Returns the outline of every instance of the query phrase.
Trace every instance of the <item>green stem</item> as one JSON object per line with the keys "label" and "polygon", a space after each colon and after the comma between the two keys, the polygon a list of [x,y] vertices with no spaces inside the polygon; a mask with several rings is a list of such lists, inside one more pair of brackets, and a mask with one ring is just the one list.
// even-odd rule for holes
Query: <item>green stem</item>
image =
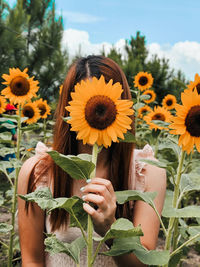
{"label": "green stem", "polygon": [[[173,198],[173,208],[177,208],[178,199],[179,195],[179,189],[181,178],[182,171],[184,159],[185,157],[185,151],[181,150],[180,160],[179,163],[177,171],[177,174],[176,178],[174,191]],[[170,250],[171,245],[172,233],[174,228],[175,218],[173,217],[171,217],[169,221],[167,237],[165,243],[165,248],[166,250]],[[174,234],[176,235],[177,233],[175,232]],[[178,229],[179,228],[175,229],[177,231]]]}
{"label": "green stem", "polygon": [[76,216],[73,210],[74,209],[71,209],[72,215],[76,221],[79,226],[80,229],[82,233],[82,235],[87,245],[87,240],[86,236],[84,232],[84,230],[82,226]]}
{"label": "green stem", "polygon": [[135,110],[135,134],[137,138],[137,122],[138,110],[138,106],[140,102],[140,90],[138,90],[137,95],[136,107],[137,107]]}
{"label": "green stem", "polygon": [[9,248],[7,244],[0,240],[0,244],[7,248],[8,249]]}
{"label": "green stem", "polygon": [[95,260],[100,248],[103,243],[104,242],[100,241],[96,249],[94,256],[92,260],[92,264],[93,264]]}
{"label": "green stem", "polygon": [[[17,199],[17,191],[18,177],[20,169],[18,166],[16,169],[16,178],[14,182],[14,191],[12,200],[11,215],[12,216],[11,220],[11,224],[13,227],[13,228],[10,233],[10,240],[8,254],[8,267],[12,267],[13,253],[13,244],[15,232],[15,218]],[[17,149],[16,156],[17,160],[20,160],[20,153],[21,135],[21,107],[19,104],[19,116],[17,122]]]}
{"label": "green stem", "polygon": [[43,139],[44,145],[46,142],[46,119],[44,119],[43,122],[43,131],[44,135]]}
{"label": "green stem", "polygon": [[[92,266],[93,250],[93,223],[90,215],[88,215],[88,221],[87,232],[88,236],[87,243],[87,259],[88,267],[90,267]],[[97,144],[95,144],[93,145],[92,156],[92,161],[95,165],[95,168],[91,174],[90,179],[94,178],[96,174],[96,168],[98,152],[98,148]]]}
{"label": "green stem", "polygon": [[165,235],[166,236],[167,236],[167,232],[163,222],[160,215],[155,206],[153,202],[154,211],[155,211],[158,218],[162,227],[163,231]]}
{"label": "green stem", "polygon": [[174,255],[181,249],[185,246],[186,246],[190,243],[195,239],[198,237],[200,237],[200,233],[197,234],[190,239],[185,242],[170,254],[170,258]]}

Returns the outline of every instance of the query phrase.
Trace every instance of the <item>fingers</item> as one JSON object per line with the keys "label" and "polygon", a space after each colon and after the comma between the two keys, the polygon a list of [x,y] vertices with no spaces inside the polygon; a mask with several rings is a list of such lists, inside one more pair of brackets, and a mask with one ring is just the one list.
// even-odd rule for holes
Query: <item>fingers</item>
{"label": "fingers", "polygon": [[83,200],[87,202],[91,202],[97,205],[101,210],[105,210],[107,209],[107,205],[106,201],[104,197],[99,195],[89,193],[89,194],[83,196]]}

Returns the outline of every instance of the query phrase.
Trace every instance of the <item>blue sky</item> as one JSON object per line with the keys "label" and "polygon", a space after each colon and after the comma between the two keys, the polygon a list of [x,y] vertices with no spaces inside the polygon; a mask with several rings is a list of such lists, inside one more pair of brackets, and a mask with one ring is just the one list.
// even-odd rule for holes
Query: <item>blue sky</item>
{"label": "blue sky", "polygon": [[[146,43],[148,47],[150,56],[156,54],[160,57],[168,58],[172,67],[176,70],[181,69],[190,80],[194,79],[194,75],[200,70],[200,43],[199,24],[200,0],[136,0],[55,0],[57,13],[62,15],[65,29],[63,40],[63,47],[68,49],[70,55],[76,55],[79,51],[83,55],[92,54],[98,54],[103,46],[108,53],[113,44],[123,54],[124,41],[139,32],[146,37]],[[16,0],[8,0],[11,4],[16,3]]]}
{"label": "blue sky", "polygon": [[[144,0],[140,1],[130,0],[98,0],[94,1],[88,0],[83,1],[79,0],[68,1],[64,0],[56,0],[56,5],[58,10],[62,11],[64,19],[65,28],[74,28],[86,31],[89,33],[91,42],[100,42],[105,41],[114,43],[121,38],[125,38],[126,39],[135,34],[138,30],[145,35],[148,43],[157,42],[161,44],[169,43],[173,44],[179,41],[183,41],[187,40],[192,41],[200,41],[199,28],[199,22],[200,0],[162,0]],[[85,21],[80,22],[80,14],[85,15]]]}

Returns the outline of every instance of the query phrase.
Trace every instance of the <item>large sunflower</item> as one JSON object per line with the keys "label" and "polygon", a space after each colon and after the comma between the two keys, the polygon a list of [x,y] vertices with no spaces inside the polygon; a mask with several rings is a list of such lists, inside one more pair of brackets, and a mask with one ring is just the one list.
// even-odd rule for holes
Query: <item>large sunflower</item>
{"label": "large sunflower", "polygon": [[189,154],[193,149],[193,148],[195,144],[198,151],[199,153],[200,151],[200,96],[197,91],[196,88],[195,90],[190,92],[191,93],[182,93],[181,96],[182,103],[183,105],[176,104],[176,117],[173,118],[173,122],[170,126],[173,130],[172,129],[171,133],[180,135],[179,141],[179,145],[183,147],[181,148]]}
{"label": "large sunflower", "polygon": [[144,106],[138,109],[138,116],[139,118],[143,118],[147,113],[151,111],[151,108],[147,105]]}
{"label": "large sunflower", "polygon": [[[40,117],[40,112],[38,108],[36,103],[34,102],[30,102],[26,104],[22,107],[22,111],[21,116],[24,117],[28,117],[27,121],[26,119],[25,122],[28,124],[32,124],[36,122],[37,122],[37,121]],[[19,111],[17,111],[17,114],[19,114]]]}
{"label": "large sunflower", "polygon": [[47,115],[50,115],[50,106],[48,105],[46,100],[43,100],[42,98],[36,101],[35,102],[40,112],[40,117],[43,118],[47,118]]}
{"label": "large sunflower", "polygon": [[0,114],[5,112],[6,104],[6,99],[2,96],[0,96]]}
{"label": "large sunflower", "polygon": [[143,118],[146,122],[149,125],[150,129],[156,129],[154,130],[161,129],[167,129],[165,130],[169,129],[158,125],[153,122],[154,120],[158,120],[169,123],[171,122],[172,116],[170,112],[164,108],[159,106],[153,108],[155,109],[151,111]]}
{"label": "large sunflower", "polygon": [[8,86],[0,92],[7,98],[9,98],[10,102],[14,103],[23,104],[26,102],[24,101],[29,101],[33,96],[37,96],[35,94],[38,90],[38,81],[33,81],[34,77],[30,78],[27,73],[28,69],[26,67],[23,72],[21,71],[17,68],[11,68],[9,69],[10,75],[4,74],[3,73],[2,78],[6,81],[2,83]]}
{"label": "large sunflower", "polygon": [[195,90],[196,87],[196,89],[198,94],[200,94],[200,76],[197,74],[195,74],[195,80],[190,82],[190,83],[191,84],[187,85],[187,89],[184,90],[185,93],[190,92]]}
{"label": "large sunflower", "polygon": [[177,101],[175,96],[170,94],[167,95],[163,98],[162,103],[163,107],[169,110],[174,109]]}
{"label": "large sunflower", "polygon": [[85,81],[83,80],[75,86],[75,92],[71,93],[72,101],[69,102],[70,106],[65,107],[70,113],[71,119],[67,121],[71,126],[71,130],[77,132],[77,139],[82,140],[84,144],[92,144],[96,143],[100,146],[102,145],[106,147],[110,146],[112,141],[114,142],[118,142],[118,137],[124,140],[124,135],[127,131],[127,129],[131,129],[132,120],[128,116],[133,114],[132,101],[119,99],[123,90],[120,83],[115,83],[114,85],[112,80],[106,83],[103,75],[98,79],[94,77]]}
{"label": "large sunflower", "polygon": [[140,72],[135,76],[134,81],[134,86],[140,90],[143,91],[150,88],[151,87],[153,83],[153,79],[151,74],[146,72]]}
{"label": "large sunflower", "polygon": [[156,99],[156,93],[152,90],[146,90],[145,93],[144,91],[142,95],[146,95],[150,96],[150,98],[142,101],[144,101],[144,102],[148,104],[152,102]]}

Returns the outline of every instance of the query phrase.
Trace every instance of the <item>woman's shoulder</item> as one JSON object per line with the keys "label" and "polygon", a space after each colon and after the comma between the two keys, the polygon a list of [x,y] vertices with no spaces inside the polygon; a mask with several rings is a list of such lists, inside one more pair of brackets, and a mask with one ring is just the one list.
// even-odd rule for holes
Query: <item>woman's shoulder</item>
{"label": "woman's shoulder", "polygon": [[134,152],[134,158],[133,156],[134,162],[134,177],[135,175],[134,184],[134,189],[142,191],[149,191],[149,188],[156,183],[158,183],[160,187],[161,186],[165,186],[166,184],[166,172],[165,170],[149,164],[145,162],[142,161],[142,159],[146,159],[157,160],[154,155],[154,152],[151,146],[147,144],[148,145],[145,145],[143,149],[135,149]]}
{"label": "woman's shoulder", "polygon": [[37,187],[42,186],[49,186],[50,182],[51,171],[52,163],[51,157],[46,153],[49,149],[41,142],[39,142],[36,147],[35,151],[35,155],[26,160],[23,164],[20,170],[19,175],[18,187],[22,187],[25,188],[26,192],[28,188],[28,184],[34,191]]}

